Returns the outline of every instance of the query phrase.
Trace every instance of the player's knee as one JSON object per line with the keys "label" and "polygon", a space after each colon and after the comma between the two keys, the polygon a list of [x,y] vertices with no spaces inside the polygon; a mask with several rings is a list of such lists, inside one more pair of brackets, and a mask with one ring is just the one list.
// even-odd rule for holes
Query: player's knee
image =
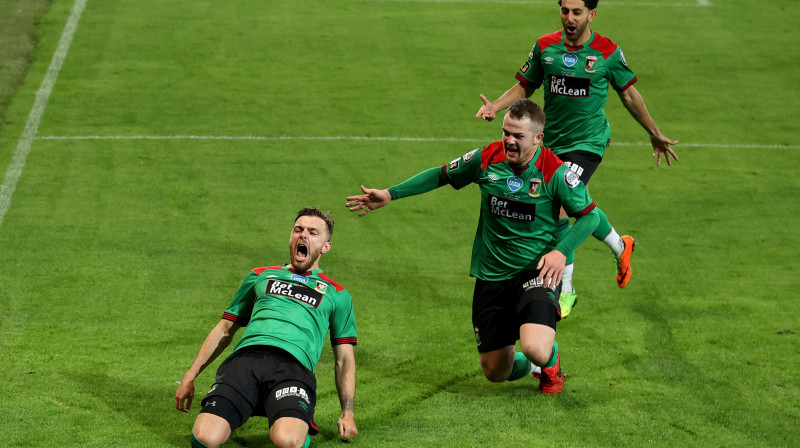
{"label": "player's knee", "polygon": [[306,434],[299,434],[295,432],[279,431],[270,431],[270,439],[276,448],[300,448],[306,443]]}
{"label": "player's knee", "polygon": [[200,435],[196,434],[194,429],[192,432],[191,443],[192,448],[216,448],[220,446],[224,441],[219,443],[215,443],[216,441],[212,434],[206,433],[199,431]]}
{"label": "player's knee", "polygon": [[538,366],[546,365],[549,360],[552,353],[552,344],[526,344],[521,346],[523,352],[528,359],[534,364]]}
{"label": "player's knee", "polygon": [[495,363],[487,362],[482,360],[481,364],[483,372],[485,376],[489,381],[494,382],[503,382],[507,380],[510,374],[511,370],[506,366],[502,366]]}
{"label": "player's knee", "polygon": [[192,430],[193,443],[195,440],[202,444],[198,448],[203,448],[203,446],[210,448],[217,447],[221,445],[227,441],[231,433],[228,422],[218,416],[205,413],[200,413]]}

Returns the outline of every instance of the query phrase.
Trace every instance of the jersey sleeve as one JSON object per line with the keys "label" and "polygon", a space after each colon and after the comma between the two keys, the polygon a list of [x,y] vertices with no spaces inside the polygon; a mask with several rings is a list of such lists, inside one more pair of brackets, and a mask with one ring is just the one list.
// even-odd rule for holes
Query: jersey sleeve
{"label": "jersey sleeve", "polygon": [[552,188],[561,202],[562,206],[569,216],[577,219],[570,229],[566,236],[560,239],[555,248],[565,255],[573,252],[590,236],[599,223],[599,215],[585,185],[580,179],[578,174],[569,169],[566,165],[562,165],[556,172],[552,179]]}
{"label": "jersey sleeve", "polygon": [[606,59],[607,68],[607,75],[610,85],[617,91],[624,91],[636,82],[637,78],[633,70],[629,68],[621,48],[617,47],[615,51]]}
{"label": "jersey sleeve", "polygon": [[256,296],[254,288],[259,276],[255,271],[250,271],[241,284],[230,304],[223,314],[223,319],[229,320],[243,326],[247,326],[250,320]]}
{"label": "jersey sleeve", "polygon": [[428,192],[447,184],[447,182],[439,166],[424,171],[402,182],[387,189],[394,200]]}
{"label": "jersey sleeve", "polygon": [[589,213],[596,206],[591,198],[585,185],[580,179],[579,175],[570,169],[564,164],[558,168],[552,178],[550,187],[560,201],[562,206],[570,217],[577,218]]}
{"label": "jersey sleeve", "polygon": [[483,170],[482,155],[485,148],[477,148],[450,162],[442,167],[442,171],[450,185],[457,190],[462,188],[477,180]]}
{"label": "jersey sleeve", "polygon": [[525,63],[521,66],[516,75],[516,79],[525,86],[533,89],[537,89],[542,85],[544,74],[541,64],[541,51],[539,43],[537,41],[532,48]]}
{"label": "jersey sleeve", "polygon": [[331,345],[335,345],[348,344],[357,345],[357,334],[355,314],[351,295],[345,288],[337,292],[336,303],[335,308],[330,318],[330,335]]}

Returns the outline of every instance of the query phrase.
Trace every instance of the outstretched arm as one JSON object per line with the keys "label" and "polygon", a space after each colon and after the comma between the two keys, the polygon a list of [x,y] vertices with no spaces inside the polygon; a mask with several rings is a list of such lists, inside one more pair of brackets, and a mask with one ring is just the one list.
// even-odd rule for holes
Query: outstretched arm
{"label": "outstretched arm", "polygon": [[235,333],[241,326],[227,319],[221,319],[219,323],[211,330],[200,349],[191,367],[185,374],[175,394],[175,408],[184,412],[188,412],[191,407],[195,392],[194,381],[197,376],[211,363],[215,360],[230,343]]}
{"label": "outstretched arm", "polygon": [[671,140],[662,134],[654,122],[647,109],[641,96],[634,86],[631,86],[625,90],[618,93],[621,100],[625,107],[634,118],[648,133],[654,150],[653,157],[657,157],[657,166],[659,166],[663,155],[668,165],[672,165],[671,156],[674,161],[678,161],[678,157],[670,145],[678,144],[678,141]]}
{"label": "outstretched arm", "polygon": [[354,419],[354,399],[356,383],[356,368],[353,345],[349,344],[342,344],[333,346],[335,362],[335,381],[341,407],[341,415],[338,421],[338,427],[340,436],[348,438],[352,438],[356,436],[358,432]]}
{"label": "outstretched arm", "polygon": [[442,171],[442,167],[435,167],[424,171],[401,183],[384,190],[368,189],[362,185],[361,189],[364,195],[350,196],[346,198],[349,202],[345,204],[351,211],[360,211],[358,216],[362,217],[371,211],[382,207],[388,204],[391,200],[424,193],[438,188],[447,184],[447,180]]}
{"label": "outstretched arm", "polygon": [[361,188],[363,195],[349,196],[346,198],[348,202],[345,204],[351,212],[360,211],[358,215],[361,218],[371,211],[382,207],[388,204],[391,200],[391,196],[388,189],[379,190],[377,189],[369,189],[362,185]]}
{"label": "outstretched arm", "polygon": [[530,88],[518,83],[508,90],[499,98],[493,102],[491,102],[482,94],[479,95],[484,104],[479,110],[476,115],[476,118],[480,118],[487,121],[491,121],[495,118],[496,113],[508,107],[518,100],[530,97],[535,89]]}

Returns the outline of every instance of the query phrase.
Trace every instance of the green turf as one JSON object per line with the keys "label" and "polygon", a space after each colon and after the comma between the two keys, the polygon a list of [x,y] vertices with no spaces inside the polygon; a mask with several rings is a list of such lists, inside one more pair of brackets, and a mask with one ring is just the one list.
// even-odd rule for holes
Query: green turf
{"label": "green turf", "polygon": [[[495,98],[509,87],[536,36],[558,29],[558,9],[549,3],[365,1],[226,2],[162,0],[88,1],[0,231],[0,370],[3,374],[0,446],[185,447],[198,405],[187,415],[174,410],[174,388],[249,269],[286,261],[292,213],[309,203],[336,211],[333,250],[321,260],[324,269],[353,293],[359,325],[356,447],[652,446],[781,447],[800,444],[800,361],[797,259],[800,237],[792,224],[800,207],[800,155],[795,136],[800,93],[796,80],[800,65],[791,48],[800,8],[795,1],[778,0],[767,6],[743,0],[712,1],[712,7],[674,6],[682,1],[602,2],[593,28],[617,41],[639,77],[638,88],[664,134],[681,141],[678,166],[656,168],[644,134],[612,94],[607,110],[616,141],[592,181],[592,195],[619,231],[637,236],[633,281],[622,291],[615,286],[613,261],[604,245],[590,240],[578,250],[575,280],[580,302],[557,332],[567,381],[562,395],[540,396],[535,379],[492,385],[480,373],[470,321],[471,280],[466,276],[478,205],[477,189],[445,189],[395,203],[360,220],[346,212],[344,197],[358,192],[358,184],[384,188],[499,137],[499,124],[475,121],[479,92]],[[54,0],[38,22],[31,66],[8,105],[0,135],[0,174],[5,175],[73,4],[71,0]],[[339,446],[332,355],[326,348],[319,367],[318,435],[311,446]],[[270,446],[266,421],[253,418],[225,446]],[[197,381],[199,395],[212,383],[216,362]],[[256,139],[189,139],[184,136],[252,137]],[[0,0],[0,12],[16,2]],[[61,139],[78,136],[115,139]]]}

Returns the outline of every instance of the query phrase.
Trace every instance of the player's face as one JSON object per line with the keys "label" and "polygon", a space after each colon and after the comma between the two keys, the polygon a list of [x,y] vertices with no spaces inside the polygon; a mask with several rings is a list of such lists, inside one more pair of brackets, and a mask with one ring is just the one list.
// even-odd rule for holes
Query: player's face
{"label": "player's face", "polygon": [[596,15],[596,10],[589,10],[585,5],[584,0],[561,0],[561,18],[566,42],[572,45],[579,45],[584,43],[590,36],[590,30],[588,26]]}
{"label": "player's face", "polygon": [[290,256],[291,264],[297,272],[303,272],[318,269],[318,263],[320,256],[330,250],[331,244],[329,240],[330,237],[324,220],[315,216],[301,216],[296,221],[291,233],[290,242]]}
{"label": "player's face", "polygon": [[503,142],[506,158],[509,164],[513,165],[522,166],[528,164],[533,157],[543,137],[543,133],[536,130],[534,125],[530,118],[524,118],[518,119],[506,114],[503,123]]}

